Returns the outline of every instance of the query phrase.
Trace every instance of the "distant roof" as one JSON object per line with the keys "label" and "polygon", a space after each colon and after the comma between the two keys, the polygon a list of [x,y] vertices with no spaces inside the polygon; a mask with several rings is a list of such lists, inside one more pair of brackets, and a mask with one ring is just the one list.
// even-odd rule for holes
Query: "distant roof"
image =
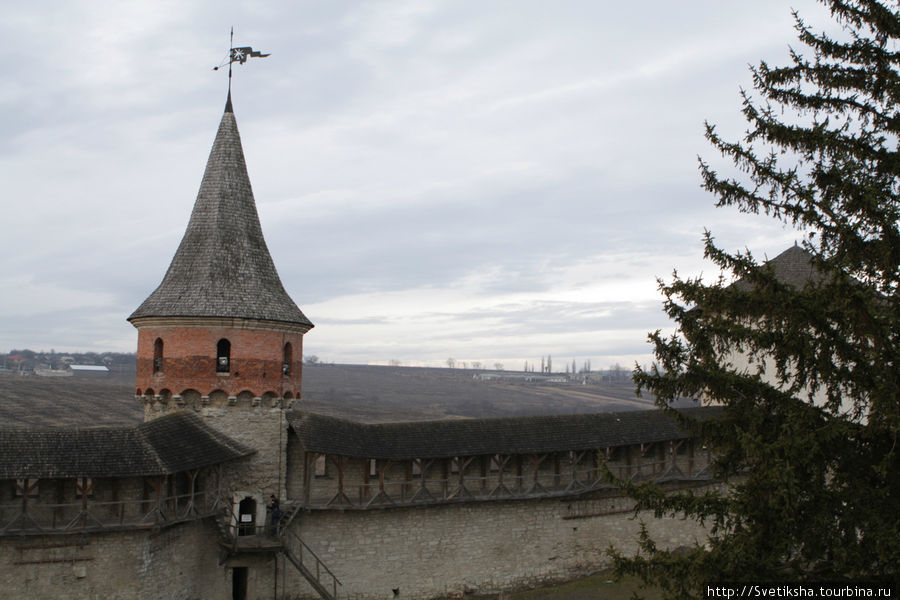
{"label": "distant roof", "polygon": [[[593,449],[681,439],[689,437],[669,416],[658,409],[621,412],[567,415],[546,415],[504,418],[445,420],[375,424],[365,424],[323,415],[296,411],[288,413],[288,422],[307,451],[347,456],[399,460],[499,454],[524,454]],[[685,414],[699,418],[716,415],[719,409],[715,407],[681,409]]]}
{"label": "distant roof", "polygon": [[[806,250],[798,245],[794,245],[765,263],[774,269],[775,278],[782,283],[789,284],[798,289],[804,287],[807,283],[821,281],[822,277],[821,273],[815,269],[812,260],[812,255]],[[751,284],[742,278],[733,284],[738,289],[748,289]]]}
{"label": "distant roof", "polygon": [[88,365],[79,365],[73,364],[68,367],[74,371],[87,371],[108,372],[109,370],[106,366]]}
{"label": "distant roof", "polygon": [[187,229],[162,282],[129,318],[130,322],[143,317],[212,317],[241,318],[287,322],[308,329],[312,324],[287,294],[278,275],[263,236],[229,94],[229,101],[221,120]]}
{"label": "distant roof", "polygon": [[0,429],[0,479],[33,478],[116,477],[163,475],[213,465],[250,455],[255,451],[213,429],[193,412],[181,412],[129,427]]}

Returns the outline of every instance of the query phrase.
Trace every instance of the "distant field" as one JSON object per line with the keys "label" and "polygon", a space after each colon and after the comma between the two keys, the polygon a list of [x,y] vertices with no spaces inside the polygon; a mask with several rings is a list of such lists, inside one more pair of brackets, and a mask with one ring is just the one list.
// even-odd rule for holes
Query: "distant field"
{"label": "distant field", "polygon": [[583,385],[573,384],[537,384],[474,380],[475,370],[347,365],[304,366],[303,377],[303,406],[310,410],[338,415],[351,413],[355,418],[372,421],[409,420],[444,418],[499,417],[518,415],[599,412],[648,408],[652,406],[650,398],[635,398],[633,383],[629,381],[612,384]]}
{"label": "distant field", "polygon": [[140,422],[143,418],[142,406],[134,398],[133,384],[120,382],[113,379],[82,379],[75,377],[50,378],[30,376],[1,375],[0,380],[0,426],[75,426],[126,425]]}
{"label": "distant field", "polygon": [[[593,384],[532,384],[474,380],[474,370],[352,365],[304,365],[302,409],[371,422],[449,418],[475,418],[538,414],[585,413],[651,408],[652,398],[635,398],[632,382]],[[31,376],[0,375],[0,426],[82,426],[131,424],[142,421],[142,407],[134,397],[133,376],[123,375],[113,379],[47,378]]]}

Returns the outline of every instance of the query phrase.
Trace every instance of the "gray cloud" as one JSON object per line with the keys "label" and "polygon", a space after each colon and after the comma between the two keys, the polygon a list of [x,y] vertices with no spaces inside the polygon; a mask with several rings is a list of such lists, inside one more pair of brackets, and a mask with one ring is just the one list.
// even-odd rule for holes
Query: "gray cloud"
{"label": "gray cloud", "polygon": [[[264,230],[286,288],[319,326],[310,336],[308,349],[360,363],[398,356],[434,362],[449,351],[517,360],[538,346],[611,360],[647,354],[644,331],[665,325],[651,280],[674,269],[699,271],[701,229],[709,225],[726,245],[776,253],[793,235],[769,222],[711,210],[712,199],[699,190],[695,156],[707,153],[701,123],[708,118],[736,137],[742,130],[737,89],[750,83],[745,64],[765,58],[781,63],[794,36],[788,8],[774,0],[740,6],[711,0],[688,5],[657,2],[650,6],[511,2],[477,6],[451,2],[275,4],[133,2],[116,5],[87,1],[11,6],[0,26],[8,51],[0,100],[0,174],[7,254],[0,284],[16,293],[0,300],[0,351],[19,346],[129,350],[135,335],[124,319],[160,281],[187,222],[224,100],[225,75],[210,69],[226,55],[228,27],[237,22],[236,42],[268,50],[273,56],[235,68],[234,101]],[[811,0],[796,6],[814,22],[822,10]]]}

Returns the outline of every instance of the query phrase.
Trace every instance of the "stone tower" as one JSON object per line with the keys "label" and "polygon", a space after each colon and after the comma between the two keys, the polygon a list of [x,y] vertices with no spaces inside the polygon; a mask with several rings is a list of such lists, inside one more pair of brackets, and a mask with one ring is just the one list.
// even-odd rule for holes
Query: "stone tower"
{"label": "stone tower", "polygon": [[227,101],[187,229],[161,284],[128,319],[138,330],[136,395],[144,402],[145,421],[175,410],[194,409],[227,435],[257,449],[252,477],[245,483],[265,492],[280,493],[283,488],[283,409],[300,396],[303,336],[313,325],[286,293],[265,243],[246,167],[229,91]]}

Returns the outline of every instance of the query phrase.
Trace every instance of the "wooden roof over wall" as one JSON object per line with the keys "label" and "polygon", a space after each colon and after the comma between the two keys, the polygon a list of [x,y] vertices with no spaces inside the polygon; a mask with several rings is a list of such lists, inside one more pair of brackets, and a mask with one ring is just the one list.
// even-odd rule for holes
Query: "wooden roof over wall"
{"label": "wooden roof over wall", "polygon": [[213,429],[193,412],[181,412],[129,427],[0,429],[0,479],[35,478],[118,477],[164,475],[217,464],[250,455],[255,451]]}
{"label": "wooden roof over wall", "polygon": [[[545,415],[503,418],[447,420],[372,424],[366,424],[318,414],[296,411],[287,414],[289,424],[306,451],[346,456],[396,460],[501,454],[536,454],[552,452],[584,450],[683,439],[689,437],[672,419],[659,409],[621,412],[567,415]],[[686,415],[699,418],[711,417],[718,413],[718,407],[681,409]]]}

